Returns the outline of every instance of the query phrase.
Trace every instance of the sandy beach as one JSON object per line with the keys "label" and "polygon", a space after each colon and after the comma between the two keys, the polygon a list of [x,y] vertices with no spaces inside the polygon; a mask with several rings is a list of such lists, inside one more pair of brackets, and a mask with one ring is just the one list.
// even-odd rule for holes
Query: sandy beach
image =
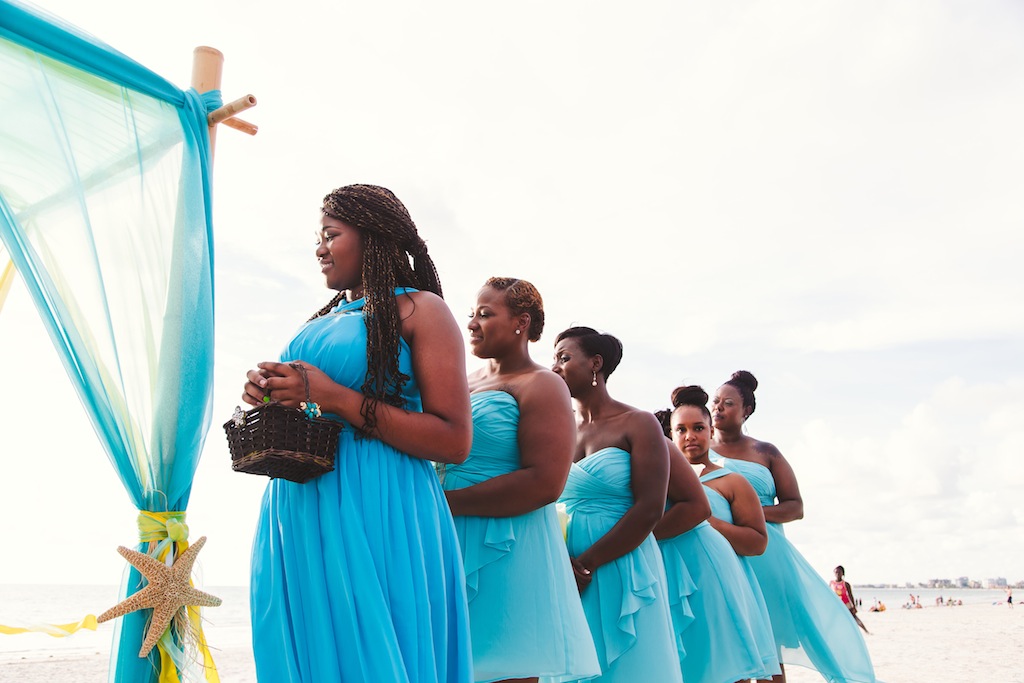
{"label": "sandy beach", "polygon": [[[871,633],[866,639],[879,679],[887,683],[929,683],[947,681],[983,681],[987,683],[1005,683],[1024,682],[1024,608],[1009,609],[1005,605],[971,604],[958,607],[927,607],[916,610],[893,608],[881,613],[862,612],[861,616]],[[100,683],[105,681],[108,664],[106,650],[89,654],[44,654],[38,658],[26,653],[21,660],[0,660],[0,681],[24,683],[61,683],[65,682]],[[255,679],[251,648],[233,645],[215,652],[220,678],[225,683],[254,683]],[[822,680],[814,671],[792,666],[787,674],[790,683],[809,683]]]}

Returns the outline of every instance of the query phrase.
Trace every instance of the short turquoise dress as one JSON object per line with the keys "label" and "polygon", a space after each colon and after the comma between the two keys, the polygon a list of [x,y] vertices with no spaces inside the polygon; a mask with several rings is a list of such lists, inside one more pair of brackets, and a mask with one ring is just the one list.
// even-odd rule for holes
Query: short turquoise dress
{"label": "short turquoise dress", "polygon": [[[743,556],[736,554],[754,598],[755,619],[753,631],[755,638],[755,644],[769,675],[781,674],[770,618],[764,596],[750,562],[752,556]],[[733,523],[733,516],[730,502],[716,490],[706,485],[706,482],[726,476],[737,476],[732,471],[719,469],[699,477],[711,506],[712,516],[729,523]]]}
{"label": "short turquoise dress", "polygon": [[[873,683],[877,680],[864,639],[846,607],[822,578],[787,539],[781,524],[767,523],[769,544],[764,554],[748,558],[763,593],[772,623],[772,628],[782,663],[808,667],[816,670],[829,682]],[[776,493],[775,482],[769,469],[759,463],[727,458],[715,454],[713,460],[728,470],[742,474],[753,486],[763,505],[775,505]]]}
{"label": "short turquoise dress", "polygon": [[[474,681],[482,682],[537,676],[583,678],[601,673],[590,631],[585,617],[554,503],[516,517],[455,516],[454,520],[464,560],[472,642]],[[519,409],[515,398],[503,391],[483,391],[472,394],[473,443],[470,455],[462,464],[438,466],[444,490],[463,489],[520,468],[518,440]]]}
{"label": "short turquoise dress", "polygon": [[[664,567],[658,545],[650,534],[635,550],[595,570],[591,583],[582,593],[583,608],[593,636],[602,673],[596,680],[605,683],[635,683],[639,681],[656,681],[660,683],[678,683],[682,681],[669,608]],[[567,541],[570,556],[577,557],[608,532],[633,505],[630,453],[618,448],[604,448],[573,464],[561,500],[568,514]]]}
{"label": "short turquoise dress", "polygon": [[672,606],[673,622],[676,629],[678,656],[684,681],[688,683],[726,683],[753,678],[767,678],[779,672],[770,626],[759,589],[749,579],[740,560],[726,538],[705,521],[688,531],[672,538],[659,540],[670,587],[695,585],[697,589],[687,592],[684,609],[682,601]]}
{"label": "short turquoise dress", "polygon": [[[304,683],[382,681],[408,683],[467,683],[472,680],[469,627],[462,562],[452,519],[432,463],[407,455],[373,438],[358,438],[347,424],[338,441],[335,470],[303,484],[277,479],[269,481],[262,503],[252,552],[250,598],[253,646],[258,680],[276,683]],[[359,391],[366,374],[366,333],[360,300],[340,305],[331,312],[302,326],[280,356],[283,361],[304,361],[321,369],[336,382]],[[421,410],[420,396],[411,367],[410,348],[402,341],[399,369],[412,378],[403,389],[407,410]]]}

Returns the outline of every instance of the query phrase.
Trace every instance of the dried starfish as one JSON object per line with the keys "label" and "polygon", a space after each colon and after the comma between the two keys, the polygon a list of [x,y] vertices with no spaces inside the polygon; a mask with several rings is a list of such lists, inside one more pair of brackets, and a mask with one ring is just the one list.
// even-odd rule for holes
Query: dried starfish
{"label": "dried starfish", "polygon": [[219,606],[222,602],[220,598],[196,589],[190,585],[191,572],[196,556],[207,540],[205,536],[200,538],[175,560],[171,567],[148,555],[119,545],[118,552],[144,575],[149,582],[144,588],[103,613],[96,620],[100,623],[146,607],[154,610],[139,656],[146,657],[168,627],[179,610],[187,606]]}

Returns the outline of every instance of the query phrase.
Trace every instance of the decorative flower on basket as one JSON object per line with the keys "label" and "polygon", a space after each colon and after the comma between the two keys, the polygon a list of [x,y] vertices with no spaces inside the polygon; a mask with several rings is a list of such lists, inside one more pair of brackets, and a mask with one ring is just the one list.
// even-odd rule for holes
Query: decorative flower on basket
{"label": "decorative flower on basket", "polygon": [[333,470],[338,437],[343,428],[342,423],[321,417],[320,406],[310,400],[308,376],[305,367],[299,363],[288,363],[300,372],[305,386],[305,399],[297,410],[272,401],[246,411],[237,406],[231,418],[224,426],[232,459],[232,468],[236,471],[285,479],[301,483]]}

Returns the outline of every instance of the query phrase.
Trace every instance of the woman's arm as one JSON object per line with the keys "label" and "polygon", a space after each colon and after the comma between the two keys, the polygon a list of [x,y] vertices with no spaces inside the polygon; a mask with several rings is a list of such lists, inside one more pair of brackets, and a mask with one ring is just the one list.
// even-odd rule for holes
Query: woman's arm
{"label": "woman's arm", "polygon": [[453,515],[469,515],[487,517],[507,517],[525,514],[555,501],[563,490],[573,459],[575,444],[575,422],[573,417],[571,399],[565,382],[557,375],[547,370],[535,372],[520,388],[518,399],[520,417],[517,436],[520,453],[520,469],[465,488],[445,491]]}
{"label": "woman's arm", "polygon": [[[402,319],[402,335],[410,346],[414,374],[421,393],[423,412],[408,411],[379,402],[376,409],[377,425],[370,435],[409,455],[442,463],[460,463],[468,456],[472,435],[468,387],[465,370],[465,352],[461,332],[443,300],[429,292],[416,292],[399,298],[399,308]],[[251,405],[259,405],[265,390],[269,388],[273,399],[291,407],[296,407],[306,398],[300,373],[285,363],[265,362],[249,373],[244,400]],[[323,412],[336,414],[351,424],[362,425],[363,393],[337,384],[321,371],[303,361],[308,370],[311,400],[319,404]]]}
{"label": "woman's arm", "polygon": [[853,614],[857,614],[857,608],[856,601],[853,594],[852,587],[850,583],[844,581],[845,586],[847,593],[847,595],[850,601],[848,607]]}
{"label": "woman's arm", "polygon": [[722,489],[716,489],[729,500],[733,519],[732,524],[713,516],[709,521],[712,527],[719,531],[730,543],[737,554],[744,556],[761,555],[766,548],[768,541],[764,517],[759,499],[753,488],[741,474],[730,474],[714,480],[721,483]]}
{"label": "woman's arm", "polygon": [[784,523],[802,519],[804,514],[802,498],[794,471],[788,462],[777,448],[771,444],[762,442],[757,446],[758,450],[768,456],[769,468],[776,483],[776,494],[778,501],[775,505],[764,506],[763,512],[766,521],[776,523]]}
{"label": "woman's arm", "polygon": [[604,535],[576,558],[576,564],[590,572],[634,550],[646,539],[662,516],[667,496],[669,466],[666,441],[662,428],[653,414],[637,411],[629,421],[627,437],[631,456],[631,486],[635,502],[618,522]]}
{"label": "woman's arm", "polygon": [[710,505],[699,479],[682,453],[672,441],[666,439],[670,466],[668,485],[668,498],[671,504],[653,530],[656,538],[661,539],[672,538],[688,531],[710,517],[711,513]]}

